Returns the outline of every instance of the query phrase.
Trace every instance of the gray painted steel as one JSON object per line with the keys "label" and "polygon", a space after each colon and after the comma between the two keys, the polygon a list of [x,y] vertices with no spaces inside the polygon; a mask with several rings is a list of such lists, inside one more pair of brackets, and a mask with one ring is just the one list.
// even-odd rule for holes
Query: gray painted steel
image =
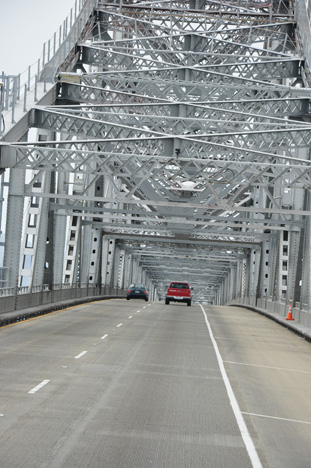
{"label": "gray painted steel", "polygon": [[35,90],[27,83],[27,94],[21,107],[15,89],[20,83],[3,75],[0,112],[4,118],[1,127],[0,158],[1,184],[0,295],[12,297],[11,308],[21,307],[17,296],[65,289],[114,288],[125,290],[131,281],[144,281],[153,299],[163,298],[168,282],[177,279],[189,281],[193,287],[194,300],[214,304],[241,302],[253,305],[272,304],[287,311],[291,305],[297,321],[310,328],[310,195],[310,101],[311,97],[309,59],[310,29],[303,17],[308,14],[304,0],[275,2],[253,1],[227,2],[197,1],[129,2],[89,0],[77,3],[62,31],[64,40],[44,45],[44,60],[38,67]]}

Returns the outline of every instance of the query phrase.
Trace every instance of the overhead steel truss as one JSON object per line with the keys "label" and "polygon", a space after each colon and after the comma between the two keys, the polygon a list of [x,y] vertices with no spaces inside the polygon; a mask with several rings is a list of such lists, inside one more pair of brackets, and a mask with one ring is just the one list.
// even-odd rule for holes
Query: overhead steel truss
{"label": "overhead steel truss", "polygon": [[[165,286],[170,279],[187,279],[195,285],[196,299],[219,303],[241,296],[268,297],[275,301],[294,300],[309,304],[310,274],[299,266],[299,258],[307,253],[310,211],[311,164],[309,150],[311,142],[310,91],[305,78],[309,73],[294,14],[297,2],[288,0],[269,2],[259,0],[219,1],[204,0],[174,1],[99,1],[81,29],[80,39],[54,73],[55,102],[51,105],[33,105],[27,116],[28,138],[0,144],[0,167],[10,169],[8,208],[19,213],[17,235],[13,217],[7,219],[4,264],[7,274],[2,286],[66,283],[72,285],[107,283],[124,287],[132,280],[144,280],[153,292],[153,297],[163,297]],[[14,237],[22,238],[21,257],[9,244]],[[38,129],[36,141],[30,139],[31,129]],[[23,216],[24,200],[30,203]],[[41,74],[46,80],[49,67]],[[300,284],[304,273],[308,279]]]}

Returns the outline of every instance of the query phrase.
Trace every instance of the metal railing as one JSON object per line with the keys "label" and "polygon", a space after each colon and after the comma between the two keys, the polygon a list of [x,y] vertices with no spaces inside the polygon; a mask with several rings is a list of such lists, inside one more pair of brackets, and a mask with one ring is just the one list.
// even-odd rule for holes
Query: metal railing
{"label": "metal railing", "polygon": [[69,14],[59,28],[49,40],[43,44],[43,49],[42,54],[38,61],[31,65],[24,71],[17,75],[6,75],[3,71],[0,77],[0,137],[6,132],[5,121],[15,124],[16,114],[16,105],[22,103],[23,105],[23,112],[27,112],[27,102],[31,95],[31,104],[33,105],[38,99],[38,87],[39,83],[43,83],[43,92],[47,92],[47,84],[54,83],[54,76],[60,66],[61,69],[66,68],[65,60],[74,49],[89,16],[97,4],[98,0],[75,0],[74,5]]}
{"label": "metal railing", "polygon": [[[287,316],[290,302],[286,301],[276,301],[269,297],[258,298],[254,296],[252,297],[243,297],[233,299],[228,302],[228,304],[233,305],[242,305],[257,308],[260,310],[263,310],[278,318],[285,320]],[[311,330],[311,312],[307,304],[303,304],[296,301],[292,309],[295,320],[295,323],[304,327]]]}
{"label": "metal railing", "polygon": [[51,289],[48,285],[44,285],[33,288],[23,287],[17,288],[17,294],[16,292],[16,288],[0,288],[0,313],[12,312],[17,311],[22,311],[23,309],[56,304],[66,301],[70,301],[81,300],[81,302],[86,302],[82,299],[93,298],[115,297],[126,298],[126,291],[118,287],[114,287],[107,285],[96,286],[84,284],[79,287],[68,285],[70,284],[54,284]]}

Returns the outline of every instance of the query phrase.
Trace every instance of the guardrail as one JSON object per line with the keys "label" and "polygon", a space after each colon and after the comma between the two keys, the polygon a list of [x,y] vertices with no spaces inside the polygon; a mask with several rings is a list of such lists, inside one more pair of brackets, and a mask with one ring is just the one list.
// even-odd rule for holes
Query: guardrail
{"label": "guardrail", "polygon": [[53,289],[49,289],[48,284],[41,287],[32,288],[31,292],[28,287],[19,288],[16,295],[16,288],[0,288],[0,314],[4,313],[17,311],[22,312],[24,309],[40,307],[50,305],[52,308],[54,304],[71,301],[81,300],[81,302],[86,302],[91,297],[102,297],[109,296],[125,298],[126,294],[125,290],[118,288],[113,288],[107,285],[104,285],[95,287],[86,285],[83,287],[73,287],[64,284],[62,285],[54,285]]}
{"label": "guardrail", "polygon": [[[266,312],[280,319],[286,320],[288,314],[289,308],[290,303],[285,301],[281,302],[274,302],[271,298],[267,297],[257,298],[255,296],[249,297],[237,298],[229,301],[228,305],[242,305],[246,307],[253,308],[257,308]],[[295,302],[292,310],[295,322],[300,325],[307,328],[311,331],[311,312],[306,304]]]}

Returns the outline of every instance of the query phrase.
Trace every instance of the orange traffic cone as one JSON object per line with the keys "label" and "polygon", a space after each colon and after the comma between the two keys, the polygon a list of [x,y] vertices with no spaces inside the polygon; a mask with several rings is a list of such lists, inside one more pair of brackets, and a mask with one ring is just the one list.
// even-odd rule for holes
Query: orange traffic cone
{"label": "orange traffic cone", "polygon": [[292,315],[292,311],[291,308],[292,310],[291,304],[289,304],[289,308],[287,318],[286,316],[286,320],[294,320],[294,319]]}

